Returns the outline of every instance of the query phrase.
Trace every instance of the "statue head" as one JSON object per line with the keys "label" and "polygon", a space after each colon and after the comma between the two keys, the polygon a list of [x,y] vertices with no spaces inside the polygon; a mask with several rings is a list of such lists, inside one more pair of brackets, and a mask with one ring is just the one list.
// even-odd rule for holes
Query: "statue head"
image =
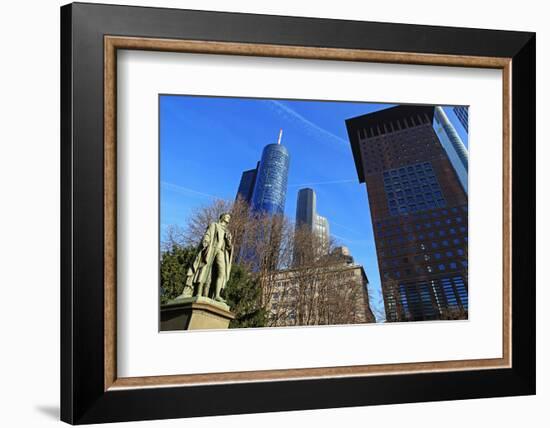
{"label": "statue head", "polygon": [[223,213],[219,216],[219,220],[220,222],[228,224],[230,222],[231,216],[229,213]]}

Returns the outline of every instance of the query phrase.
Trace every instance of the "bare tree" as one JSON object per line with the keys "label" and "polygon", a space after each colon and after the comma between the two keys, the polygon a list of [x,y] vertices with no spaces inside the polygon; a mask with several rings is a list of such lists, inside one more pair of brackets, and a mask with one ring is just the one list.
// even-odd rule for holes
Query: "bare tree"
{"label": "bare tree", "polygon": [[335,242],[326,240],[307,227],[297,227],[283,215],[270,215],[260,212],[252,212],[245,201],[238,199],[234,202],[219,200],[194,210],[188,219],[185,229],[175,227],[167,229],[165,240],[169,243],[197,247],[205,230],[212,221],[216,221],[223,212],[231,213],[230,230],[233,236],[234,252],[234,261],[250,272],[261,291],[259,304],[268,314],[268,326],[289,325],[345,324],[365,321],[365,302],[369,301],[360,279],[355,277],[346,260],[334,252]]}
{"label": "bare tree", "polygon": [[186,243],[185,232],[183,228],[177,225],[169,225],[166,229],[161,241],[161,252],[169,251],[174,247],[184,247]]}

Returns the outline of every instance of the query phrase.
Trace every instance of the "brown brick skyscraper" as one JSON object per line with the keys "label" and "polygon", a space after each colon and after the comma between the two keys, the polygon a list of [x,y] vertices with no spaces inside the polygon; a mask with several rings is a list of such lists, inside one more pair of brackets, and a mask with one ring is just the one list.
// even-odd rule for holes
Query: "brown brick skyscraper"
{"label": "brown brick skyscraper", "polygon": [[394,107],[347,120],[346,123],[359,180],[366,183],[375,239],[387,321],[395,321],[467,318],[468,302],[467,256],[468,240],[468,212],[467,197],[433,127],[434,107],[409,105]]}

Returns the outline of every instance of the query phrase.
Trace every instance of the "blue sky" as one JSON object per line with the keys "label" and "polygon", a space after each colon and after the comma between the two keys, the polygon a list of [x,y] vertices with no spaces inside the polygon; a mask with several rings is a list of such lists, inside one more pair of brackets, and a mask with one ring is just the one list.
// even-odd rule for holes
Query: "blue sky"
{"label": "blue sky", "polygon": [[[160,196],[161,237],[169,224],[184,226],[194,207],[207,204],[216,198],[234,200],[242,172],[255,167],[264,145],[277,142],[279,128],[283,129],[282,143],[289,149],[290,163],[285,214],[294,221],[298,189],[304,187],[312,187],[317,195],[317,212],[328,219],[332,236],[343,245],[348,246],[357,263],[363,264],[370,283],[371,305],[383,312],[380,290],[380,282],[366,188],[365,184],[359,184],[345,125],[346,119],[393,106],[389,104],[280,100],[160,95]],[[467,136],[449,107],[446,112],[467,145]]]}

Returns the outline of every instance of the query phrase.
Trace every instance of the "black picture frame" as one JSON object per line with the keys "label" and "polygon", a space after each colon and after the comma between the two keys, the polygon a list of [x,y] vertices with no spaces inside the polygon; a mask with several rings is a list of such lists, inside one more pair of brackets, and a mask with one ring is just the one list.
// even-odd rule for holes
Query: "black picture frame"
{"label": "black picture frame", "polygon": [[[535,33],[306,18],[75,3],[61,7],[61,420],[73,424],[78,424],[339,407],[523,395],[535,394]],[[135,389],[104,391],[104,221],[104,162],[103,139],[104,35],[288,45],[436,54],[501,57],[512,58],[512,271],[512,367],[507,369],[458,371],[375,376]]]}

